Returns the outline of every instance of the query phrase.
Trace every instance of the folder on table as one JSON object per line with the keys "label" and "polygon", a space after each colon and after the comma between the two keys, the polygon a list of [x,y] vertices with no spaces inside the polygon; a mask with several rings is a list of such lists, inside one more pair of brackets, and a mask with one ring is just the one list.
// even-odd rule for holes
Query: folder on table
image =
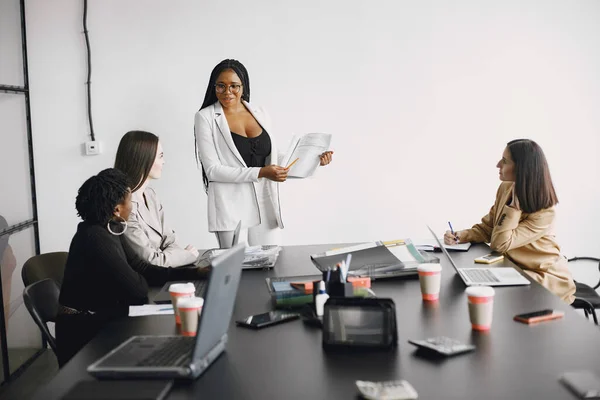
{"label": "folder on table", "polygon": [[362,244],[333,250],[311,255],[311,260],[320,271],[326,271],[334,268],[340,262],[346,259],[348,254],[353,254],[349,272],[349,276],[368,276],[374,279],[379,278],[387,278],[417,274],[417,266],[422,263],[434,263],[439,262],[438,258],[430,254],[417,250],[409,239],[400,241],[384,242],[380,241]]}

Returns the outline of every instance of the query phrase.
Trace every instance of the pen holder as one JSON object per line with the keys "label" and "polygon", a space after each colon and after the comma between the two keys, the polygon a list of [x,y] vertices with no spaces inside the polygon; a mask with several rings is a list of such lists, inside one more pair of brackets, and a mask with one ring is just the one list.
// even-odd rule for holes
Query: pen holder
{"label": "pen holder", "polygon": [[326,284],[327,289],[327,293],[328,293],[330,297],[354,297],[354,290],[353,286],[351,282],[345,282],[331,281]]}

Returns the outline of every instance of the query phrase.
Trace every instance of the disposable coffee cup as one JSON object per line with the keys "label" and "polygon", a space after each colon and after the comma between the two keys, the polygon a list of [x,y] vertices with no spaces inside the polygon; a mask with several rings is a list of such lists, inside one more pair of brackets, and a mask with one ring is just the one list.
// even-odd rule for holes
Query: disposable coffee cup
{"label": "disposable coffee cup", "polygon": [[174,312],[176,324],[181,324],[180,316],[178,310],[178,301],[183,298],[195,297],[195,287],[193,283],[187,283],[181,283],[171,284],[169,287],[169,292],[170,294]]}
{"label": "disposable coffee cup", "polygon": [[441,265],[437,263],[419,264],[417,268],[423,301],[437,301],[439,297],[441,278]]}
{"label": "disposable coffee cup", "polygon": [[472,326],[472,329],[478,331],[487,331],[491,328],[493,315],[493,304],[495,291],[492,287],[484,286],[474,286],[466,288],[466,292],[468,299],[468,305],[470,321]]}
{"label": "disposable coffee cup", "polygon": [[204,302],[203,298],[195,297],[188,297],[186,298],[180,298],[178,302],[178,309],[181,320],[181,333],[185,336],[196,336],[197,329],[199,318]]}

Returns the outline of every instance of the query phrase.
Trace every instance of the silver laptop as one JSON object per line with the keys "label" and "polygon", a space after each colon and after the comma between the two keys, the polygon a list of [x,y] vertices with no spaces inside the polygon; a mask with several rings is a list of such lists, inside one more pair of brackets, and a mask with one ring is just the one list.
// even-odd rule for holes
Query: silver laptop
{"label": "silver laptop", "polygon": [[[228,331],[241,275],[241,267],[244,257],[244,245],[238,245],[213,259],[205,296],[203,310],[200,316],[196,338],[176,335],[154,336],[133,336],[87,368],[89,373],[99,378],[161,378],[170,379],[175,378],[194,379],[201,375],[225,349]],[[174,323],[172,320],[165,323]]]}
{"label": "silver laptop", "polygon": [[532,283],[512,267],[478,267],[458,268],[454,261],[446,249],[442,244],[433,230],[428,226],[429,230],[434,237],[440,248],[449,260],[451,264],[463,281],[468,286],[505,286],[528,285]]}

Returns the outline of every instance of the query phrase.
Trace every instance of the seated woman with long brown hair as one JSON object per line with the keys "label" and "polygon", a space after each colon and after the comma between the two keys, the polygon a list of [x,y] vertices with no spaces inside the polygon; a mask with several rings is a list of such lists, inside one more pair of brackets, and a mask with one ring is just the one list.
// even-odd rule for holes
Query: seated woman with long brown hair
{"label": "seated woman with long brown hair", "polygon": [[481,223],[475,225],[470,229],[455,232],[447,231],[444,238],[446,244],[469,242],[489,242],[492,250],[502,253],[522,269],[533,279],[570,304],[574,301],[575,285],[565,257],[561,255],[560,248],[555,237],[554,227],[557,198],[546,159],[541,147],[530,139],[511,140],[505,148],[501,159],[496,166],[499,170],[499,177],[502,182],[496,194],[496,200],[489,213],[483,217]]}

